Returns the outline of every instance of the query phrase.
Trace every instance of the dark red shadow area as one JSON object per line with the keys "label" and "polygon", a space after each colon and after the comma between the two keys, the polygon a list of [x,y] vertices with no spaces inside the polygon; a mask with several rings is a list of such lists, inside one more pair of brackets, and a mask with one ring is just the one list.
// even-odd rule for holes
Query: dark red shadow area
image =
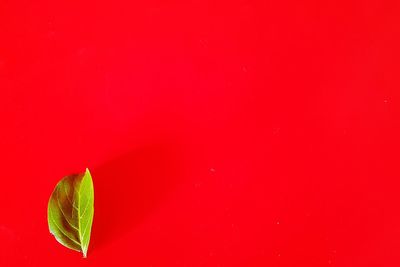
{"label": "dark red shadow area", "polygon": [[106,245],[113,240],[117,239],[140,223],[150,213],[160,204],[182,179],[182,168],[180,151],[177,145],[158,143],[147,146],[144,146],[131,151],[131,152],[113,160],[98,168],[93,170],[92,174],[94,178],[95,194],[95,214],[92,232],[91,248],[94,254],[96,249]]}

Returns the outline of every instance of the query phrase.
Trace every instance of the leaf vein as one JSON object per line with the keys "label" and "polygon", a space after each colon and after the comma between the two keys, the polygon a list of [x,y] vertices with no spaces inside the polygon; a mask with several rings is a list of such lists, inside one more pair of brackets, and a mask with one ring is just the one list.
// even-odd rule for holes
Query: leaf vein
{"label": "leaf vein", "polygon": [[88,199],[83,212],[80,216],[81,219],[85,214],[87,209],[87,208],[89,205],[90,199]]}
{"label": "leaf vein", "polygon": [[67,234],[62,230],[62,229],[57,223],[54,218],[52,213],[50,211],[51,218],[54,223],[54,224],[60,231],[64,236],[75,243],[81,247],[81,244],[77,241],[73,239]]}
{"label": "leaf vein", "polygon": [[85,234],[88,227],[90,223],[89,221],[86,225],[82,235],[83,238]]}
{"label": "leaf vein", "polygon": [[69,221],[62,208],[59,201],[59,191],[57,187],[57,204],[63,216],[69,225],[76,230],[79,231],[77,227],[75,226]]}

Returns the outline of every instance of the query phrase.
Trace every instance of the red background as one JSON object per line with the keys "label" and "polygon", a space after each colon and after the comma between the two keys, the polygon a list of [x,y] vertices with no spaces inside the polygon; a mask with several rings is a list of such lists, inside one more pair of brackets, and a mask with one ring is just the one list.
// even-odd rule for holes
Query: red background
{"label": "red background", "polygon": [[[0,0],[0,146],[1,150],[0,221],[0,266],[336,266],[400,266],[399,167],[399,44],[399,1],[91,1],[16,1]],[[95,186],[95,217],[88,259],[63,247],[49,234],[46,215],[47,201],[55,185],[64,175],[84,171],[85,167],[91,168]]]}

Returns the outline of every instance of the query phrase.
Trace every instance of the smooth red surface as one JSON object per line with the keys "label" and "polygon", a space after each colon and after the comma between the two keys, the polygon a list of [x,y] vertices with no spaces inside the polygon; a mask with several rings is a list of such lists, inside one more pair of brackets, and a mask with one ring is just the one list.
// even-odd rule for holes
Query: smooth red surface
{"label": "smooth red surface", "polygon": [[[14,1],[0,0],[0,146],[1,150],[0,219],[0,266],[336,266],[400,266],[399,159],[400,141],[399,76],[399,1],[52,1]],[[95,217],[88,259],[63,247],[49,234],[46,215],[47,201],[55,185],[64,175],[84,171],[86,166],[92,170],[95,187]]]}

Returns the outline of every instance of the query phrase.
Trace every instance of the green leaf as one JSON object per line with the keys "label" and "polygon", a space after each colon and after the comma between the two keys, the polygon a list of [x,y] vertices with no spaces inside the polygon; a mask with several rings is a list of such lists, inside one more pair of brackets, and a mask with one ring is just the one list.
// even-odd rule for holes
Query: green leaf
{"label": "green leaf", "polygon": [[88,168],[84,173],[67,176],[62,179],[56,186],[50,197],[48,205],[48,219],[49,229],[59,243],[73,250],[82,252],[86,259],[89,243],[94,211],[94,192],[92,178]]}

